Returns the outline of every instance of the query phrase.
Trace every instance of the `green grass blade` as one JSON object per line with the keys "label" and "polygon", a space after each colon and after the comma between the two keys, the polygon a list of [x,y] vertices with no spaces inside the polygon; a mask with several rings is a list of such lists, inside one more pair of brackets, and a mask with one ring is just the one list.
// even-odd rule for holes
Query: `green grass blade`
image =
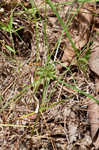
{"label": "green grass blade", "polygon": [[72,46],[77,55],[78,55],[78,51],[76,47],[75,48],[75,44],[72,39],[68,31],[68,29],[66,25],[65,25],[63,21],[59,15],[59,14],[51,1],[52,0],[46,0],[46,1],[53,11],[57,17],[57,18],[59,22],[63,28],[66,34],[66,35]]}
{"label": "green grass blade", "polygon": [[15,54],[15,50],[8,45],[5,45],[5,46],[7,49]]}
{"label": "green grass blade", "polygon": [[56,78],[57,81],[65,86],[66,86],[74,90],[75,91],[80,93],[86,96],[91,99],[97,101],[95,102],[99,103],[99,100],[97,99],[93,96],[81,90],[75,86],[67,83],[61,80]]}

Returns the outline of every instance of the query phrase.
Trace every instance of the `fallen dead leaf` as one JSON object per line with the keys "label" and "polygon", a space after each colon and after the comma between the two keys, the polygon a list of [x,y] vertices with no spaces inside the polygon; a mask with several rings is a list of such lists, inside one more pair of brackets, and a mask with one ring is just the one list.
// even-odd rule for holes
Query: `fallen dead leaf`
{"label": "fallen dead leaf", "polygon": [[[95,86],[96,96],[97,94],[96,99],[99,99],[99,33],[98,35],[99,30],[97,25],[99,25],[99,17],[96,17],[95,16],[94,22],[95,20],[95,24],[94,33],[95,33],[93,37],[93,45],[92,50],[89,61],[89,65],[90,69],[95,73],[94,79],[95,77]],[[90,100],[89,104],[88,105],[89,121],[90,121],[91,129],[91,134],[93,142],[93,144],[97,150],[99,149],[99,103]],[[98,18],[98,20],[96,19]]]}
{"label": "fallen dead leaf", "polygon": [[[88,109],[89,119],[91,127],[91,134],[93,142],[94,145],[96,149],[99,149],[99,104],[97,102],[90,100],[89,104],[88,105]],[[95,99],[99,99],[99,95],[95,97],[97,98]]]}
{"label": "fallen dead leaf", "polygon": [[[70,27],[69,32],[73,41],[73,42],[75,45],[76,49],[81,50],[83,46],[84,47],[88,42],[90,37],[90,27],[92,23],[93,18],[92,13],[94,10],[94,6],[90,3],[91,4],[87,3],[84,3],[84,5],[82,5],[77,14],[74,18],[72,22],[73,22],[71,26]],[[76,56],[75,51],[72,46],[69,40],[68,39],[67,37],[66,40],[66,48],[64,49],[64,53],[62,58],[62,62],[68,65],[69,64],[65,62],[69,62],[70,63],[75,56],[75,54]],[[75,8],[73,8],[74,10],[75,13]]]}
{"label": "fallen dead leaf", "polygon": [[97,38],[94,39],[94,42],[92,50],[89,61],[89,66],[91,70],[95,73],[95,82],[96,94],[98,94],[99,92],[99,36],[98,34]]}
{"label": "fallen dead leaf", "polygon": [[96,74],[95,79],[96,94],[96,95],[99,94],[99,17],[95,17],[94,21],[95,23],[94,33],[95,33],[93,36],[93,45],[90,57],[89,62],[89,66],[92,71]]}
{"label": "fallen dead leaf", "polygon": [[92,50],[89,61],[89,65],[91,69],[94,73],[96,73],[97,76],[99,76],[99,35],[96,35],[93,41],[94,42]]}

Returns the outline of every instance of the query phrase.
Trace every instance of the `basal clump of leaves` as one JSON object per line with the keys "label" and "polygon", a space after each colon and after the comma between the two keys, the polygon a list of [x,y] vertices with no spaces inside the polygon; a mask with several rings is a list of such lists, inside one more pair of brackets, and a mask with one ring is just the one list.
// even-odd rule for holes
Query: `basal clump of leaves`
{"label": "basal clump of leaves", "polygon": [[36,93],[39,89],[40,85],[44,86],[43,87],[43,91],[45,88],[46,90],[49,85],[51,81],[56,79],[56,71],[53,63],[50,63],[49,62],[45,63],[43,66],[39,67],[41,66],[37,67],[37,68],[35,72],[34,79],[34,84],[33,93],[35,93],[36,95]]}
{"label": "basal clump of leaves", "polygon": [[54,65],[55,64],[48,63],[43,66],[38,68],[37,70],[37,74],[41,80],[45,81],[50,82],[50,80],[54,80],[56,77],[56,71]]}

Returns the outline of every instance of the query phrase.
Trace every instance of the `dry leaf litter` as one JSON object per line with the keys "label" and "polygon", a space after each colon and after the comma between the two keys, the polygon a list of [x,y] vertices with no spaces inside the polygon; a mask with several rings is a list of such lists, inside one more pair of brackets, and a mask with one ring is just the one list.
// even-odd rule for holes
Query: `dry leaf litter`
{"label": "dry leaf litter", "polygon": [[[9,33],[1,29],[0,30],[0,125],[0,149],[7,150],[5,149],[28,150],[76,150],[93,150],[99,148],[99,127],[98,129],[99,119],[98,104],[96,103],[89,105],[89,98],[78,92],[56,81],[52,80],[48,87],[48,91],[45,98],[50,100],[47,102],[49,107],[45,106],[48,108],[40,112],[36,111],[37,106],[42,104],[43,83],[40,84],[35,95],[34,92],[34,88],[32,85],[34,81],[39,79],[39,75],[34,76],[37,70],[37,67],[43,67],[46,61],[48,54],[53,52],[50,62],[57,60],[66,66],[70,65],[70,71],[59,64],[54,66],[58,77],[64,73],[62,80],[69,84],[76,85],[76,87],[98,98],[98,92],[96,92],[99,86],[96,81],[96,87],[94,83],[98,78],[99,74],[98,61],[98,40],[94,39],[92,52],[89,61],[89,66],[90,68],[85,75],[79,68],[75,59],[76,54],[72,46],[65,33],[63,35],[59,46],[58,53],[55,45],[57,42],[63,30],[55,14],[47,4],[46,16],[44,10],[44,1],[36,0],[35,4],[39,11],[40,12],[36,12],[36,18],[30,14],[30,19],[27,12],[22,13],[25,7],[31,10],[32,7],[28,1],[1,1],[2,11],[0,13],[0,19],[4,24],[8,24],[8,19],[11,14],[11,9],[14,9],[13,18],[13,25],[15,29],[19,28],[21,26],[25,27],[18,31],[17,32],[20,38],[14,33],[12,34],[14,46],[16,53],[15,55],[4,46],[6,45],[13,46]],[[94,3],[87,3],[81,4],[76,2],[71,5],[57,5],[56,7],[65,24],[72,18],[72,21],[68,25],[68,30],[78,51],[82,51],[83,47],[87,45],[92,39],[92,33],[97,39],[96,33],[98,29],[98,23],[93,21],[99,17],[94,19],[94,13],[96,12]],[[46,33],[49,51],[44,41],[44,25],[45,17],[47,17]],[[51,0],[55,5],[61,1],[55,0]],[[37,19],[37,24],[32,21],[33,19]],[[39,37],[37,38],[36,27]],[[39,39],[39,43],[37,46],[37,41]],[[89,111],[89,120],[88,117],[88,109]],[[37,53],[37,47],[39,51]],[[94,120],[96,124],[93,124]],[[38,62],[36,59],[37,56]],[[89,106],[87,111],[88,104]],[[98,123],[96,123],[97,119]]]}

